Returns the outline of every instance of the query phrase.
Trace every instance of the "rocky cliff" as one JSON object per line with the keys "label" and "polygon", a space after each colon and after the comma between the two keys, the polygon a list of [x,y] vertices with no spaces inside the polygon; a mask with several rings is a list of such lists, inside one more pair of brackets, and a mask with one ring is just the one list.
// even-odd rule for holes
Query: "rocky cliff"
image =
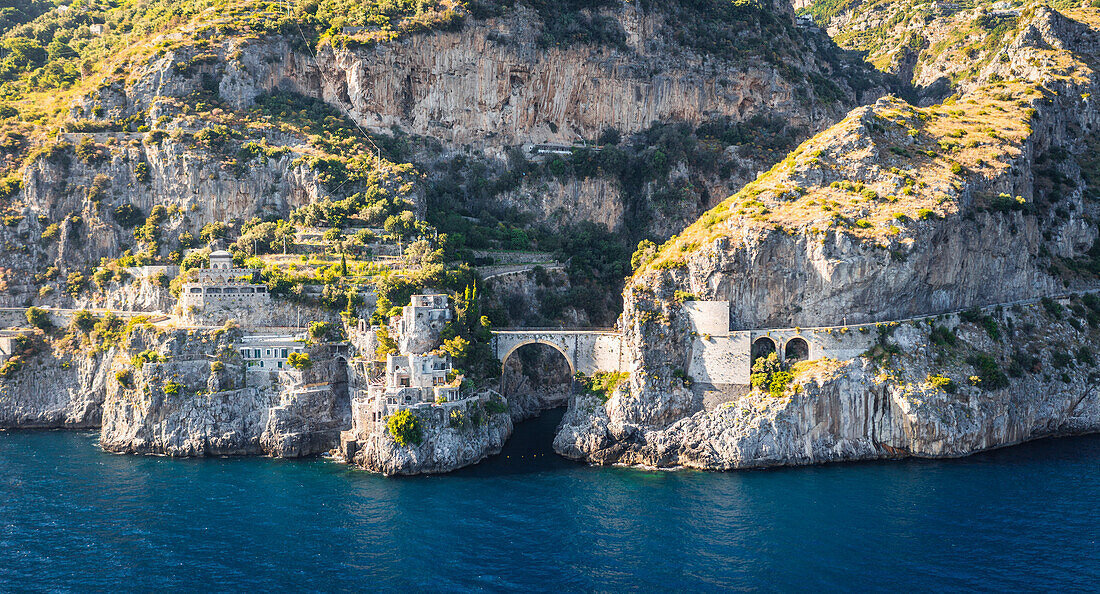
{"label": "rocky cliff", "polygon": [[[789,123],[780,145],[822,128],[863,98],[879,95],[884,85],[834,48],[827,38],[793,27],[784,11],[759,6],[713,7],[714,14],[686,2],[665,6],[609,1],[585,16],[616,25],[613,42],[547,41],[550,17],[523,4],[464,20],[462,25],[374,44],[343,35],[318,45],[297,26],[276,34],[246,34],[235,24],[205,22],[219,13],[189,15],[177,28],[121,51],[96,84],[75,98],[68,111],[67,133],[30,155],[20,175],[23,188],[11,199],[10,214],[21,219],[0,229],[0,241],[24,246],[25,254],[3,270],[5,305],[25,305],[47,283],[53,299],[67,302],[65,287],[34,275],[54,264],[64,278],[129,250],[145,249],[111,213],[129,205],[147,215],[158,205],[173,208],[158,249],[162,258],[178,250],[175,239],[183,231],[195,236],[206,223],[286,216],[291,209],[331,196],[336,200],[358,189],[310,159],[333,156],[313,127],[299,125],[297,108],[257,112],[257,101],[277,94],[322,99],[369,134],[358,140],[373,154],[416,161],[443,188],[451,181],[439,167],[464,154],[479,173],[462,182],[463,208],[475,215],[482,209],[532,213],[540,226],[559,228],[590,220],[634,236],[640,232],[641,213],[652,220],[644,231],[664,235],[745,182],[769,157],[738,150],[758,143],[751,135],[693,131],[714,122],[737,123],[764,116]],[[624,150],[661,172],[639,189],[621,182],[638,176],[608,171],[530,175],[534,143],[593,143],[607,130],[624,138]],[[690,134],[633,136],[676,121],[692,128]],[[401,179],[399,197],[419,203],[426,188]],[[527,152],[522,166],[505,157],[510,146]],[[745,26],[740,39],[734,39],[720,21]],[[681,151],[683,144],[706,144],[705,156]],[[498,189],[486,200],[475,199],[487,182]]]}
{"label": "rocky cliff", "polygon": [[[622,324],[632,361],[630,388],[602,405],[577,401],[558,441],[559,452],[585,459],[724,468],[880,456],[895,450],[920,455],[959,455],[1032,437],[1093,429],[1096,413],[1087,383],[1072,374],[1014,379],[992,391],[974,392],[964,414],[978,415],[973,426],[949,428],[933,410],[899,402],[897,392],[865,358],[823,365],[829,371],[790,396],[789,406],[760,400],[760,391],[739,400],[735,410],[704,411],[703,399],[683,384],[692,331],[678,304],[686,297],[729,302],[732,329],[863,323],[928,315],[1096,287],[1093,244],[1097,236],[1093,148],[1069,141],[1097,125],[1097,112],[1089,102],[1097,80],[1091,65],[1098,47],[1096,10],[1073,13],[1074,18],[1039,8],[1006,45],[1006,59],[987,71],[971,92],[938,106],[921,110],[892,97],[856,112],[806,143],[777,166],[657,250],[636,254],[640,269],[628,283]],[[1030,347],[1035,358],[1043,350],[1089,348],[1093,336],[1079,331],[1080,319],[1067,329],[1050,320],[1026,320],[1031,330],[1046,326]],[[901,385],[913,386],[934,366],[924,337],[902,333]],[[993,366],[1008,364],[1010,347],[1000,345]],[[962,334],[975,350],[995,348]]]}
{"label": "rocky cliff", "polygon": [[353,428],[341,435],[338,453],[343,460],[367,470],[389,475],[406,475],[444,473],[479,462],[489,456],[499,453],[513,430],[512,416],[506,412],[508,404],[498,396],[468,399],[451,405],[408,409],[415,418],[416,435],[401,443],[388,431],[385,423],[372,420],[364,413],[353,414]]}
{"label": "rocky cliff", "polygon": [[633,421],[639,415],[624,415],[621,411],[655,407],[655,401],[646,394],[617,393],[604,407],[591,398],[577,397],[555,441],[555,450],[568,457],[600,463],[622,463],[666,467],[683,466],[717,470],[899,457],[953,457],[1050,436],[1100,431],[1100,398],[1094,385],[1098,373],[1093,351],[1098,339],[1096,311],[1074,299],[1067,309],[1056,303],[1049,309],[1038,304],[1011,307],[978,322],[961,322],[957,316],[942,316],[888,328],[879,349],[849,362],[825,359],[795,365],[793,383],[779,395],[760,390],[709,409],[690,411],[674,421],[658,425]]}
{"label": "rocky cliff", "polygon": [[0,377],[0,428],[86,429],[99,427],[108,385],[111,379],[112,362],[119,352],[114,348],[87,353],[68,346],[55,346],[31,331],[25,331],[24,335],[32,338],[19,355],[20,364],[12,366],[10,357],[5,363],[3,377]]}
{"label": "rocky cliff", "polygon": [[350,413],[344,362],[319,348],[311,352],[312,367],[306,370],[286,370],[273,373],[247,370],[232,342],[239,339],[239,329],[205,331],[171,330],[163,334],[136,333],[131,337],[130,350],[156,353],[152,359],[130,368],[123,362],[107,390],[100,443],[105,449],[116,452],[164,454],[174,456],[249,455],[267,454],[286,458],[321,453],[334,447],[339,431],[347,427]]}

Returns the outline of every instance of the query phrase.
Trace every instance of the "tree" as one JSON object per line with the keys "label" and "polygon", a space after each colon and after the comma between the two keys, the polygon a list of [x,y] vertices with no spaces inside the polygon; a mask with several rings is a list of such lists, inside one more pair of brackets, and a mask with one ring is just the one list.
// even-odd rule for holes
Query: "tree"
{"label": "tree", "polygon": [[85,276],[79,272],[73,272],[68,275],[66,285],[66,290],[69,295],[75,297],[79,295],[87,286],[87,280]]}
{"label": "tree", "polygon": [[376,337],[378,341],[378,346],[375,354],[378,359],[385,359],[388,354],[392,353],[396,353],[398,349],[396,341],[390,336],[387,325],[381,325],[376,332]]}
{"label": "tree", "polygon": [[138,226],[146,217],[139,208],[130,203],[125,203],[116,207],[113,212],[114,219],[124,228],[128,229]]}
{"label": "tree", "polygon": [[385,231],[389,234],[404,238],[413,235],[416,231],[416,224],[415,215],[410,211],[404,211],[397,215],[391,215],[385,220],[384,227]]}
{"label": "tree", "polygon": [[134,168],[135,179],[143,183],[147,183],[151,180],[150,168],[147,162],[141,161]]}
{"label": "tree", "polygon": [[421,266],[443,262],[444,253],[442,249],[434,249],[430,241],[424,240],[418,240],[409,244],[404,253],[406,264],[410,266],[421,265]]}
{"label": "tree", "polygon": [[200,239],[207,244],[217,239],[222,239],[226,237],[228,230],[228,226],[223,222],[218,221],[205,224],[200,232]]}
{"label": "tree", "polygon": [[457,336],[452,339],[444,340],[442,348],[447,353],[453,358],[459,361],[464,361],[468,353],[470,342],[461,336]]}
{"label": "tree", "polygon": [[419,418],[414,415],[410,409],[402,409],[387,418],[386,423],[388,431],[399,446],[405,447],[411,444],[418,445],[422,442],[423,437]]}
{"label": "tree", "polygon": [[86,333],[92,330],[97,320],[93,314],[87,310],[80,310],[75,312],[72,319],[72,324],[79,330]]}
{"label": "tree", "polygon": [[32,306],[27,309],[25,313],[28,323],[35,327],[46,331],[52,327],[52,323],[50,322],[49,315],[45,310]]}
{"label": "tree", "polygon": [[311,340],[320,341],[328,339],[334,331],[333,325],[329,322],[317,321],[319,322],[312,322],[309,326],[308,333]]}
{"label": "tree", "polygon": [[288,355],[287,363],[292,367],[299,370],[311,368],[312,362],[308,353],[303,353],[293,352]]}
{"label": "tree", "polygon": [[631,267],[632,271],[636,271],[654,258],[657,252],[657,246],[653,241],[647,240],[643,240],[639,242],[636,250],[631,258]]}

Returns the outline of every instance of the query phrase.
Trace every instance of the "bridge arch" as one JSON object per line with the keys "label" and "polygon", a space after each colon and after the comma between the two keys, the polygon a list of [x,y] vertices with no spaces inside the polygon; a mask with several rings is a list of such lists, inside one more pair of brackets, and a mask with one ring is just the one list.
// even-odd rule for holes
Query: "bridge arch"
{"label": "bridge arch", "polygon": [[808,360],[810,351],[809,343],[802,337],[796,336],[788,340],[784,347],[784,359],[789,362],[793,361],[795,362]]}
{"label": "bridge arch", "polygon": [[512,346],[501,358],[502,374],[509,359],[518,349],[528,345],[537,344],[549,346],[561,354],[569,365],[571,377],[576,375],[576,369],[571,355],[565,347],[554,342],[536,338],[521,341]]}
{"label": "bridge arch", "polygon": [[776,342],[771,338],[767,336],[761,336],[754,340],[751,345],[750,368],[758,358],[765,357],[772,353],[776,353],[778,349]]}
{"label": "bridge arch", "polygon": [[535,345],[541,345],[548,346],[559,354],[565,361],[569,369],[569,380],[570,384],[576,376],[577,372],[573,359],[567,347],[552,341],[534,338],[523,340],[512,346],[501,358],[501,371],[500,390],[502,395],[509,397],[510,395],[507,384],[508,372],[508,364],[514,354],[524,347]]}

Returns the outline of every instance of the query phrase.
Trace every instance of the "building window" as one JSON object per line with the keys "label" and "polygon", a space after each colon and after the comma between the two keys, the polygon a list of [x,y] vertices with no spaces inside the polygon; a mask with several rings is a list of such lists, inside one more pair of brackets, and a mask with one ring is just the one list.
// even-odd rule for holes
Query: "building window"
{"label": "building window", "polygon": [[284,358],[288,357],[288,349],[284,349],[286,348],[282,349],[282,355],[280,355]]}

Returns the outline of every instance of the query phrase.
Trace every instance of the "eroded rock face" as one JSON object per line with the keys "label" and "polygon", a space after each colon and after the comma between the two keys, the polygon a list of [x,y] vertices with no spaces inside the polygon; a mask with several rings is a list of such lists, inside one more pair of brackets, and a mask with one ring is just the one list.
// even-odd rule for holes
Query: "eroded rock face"
{"label": "eroded rock face", "polygon": [[[1035,62],[1051,50],[1074,76],[1057,76],[1040,68],[1029,72],[1030,81],[1058,89],[1041,99],[1032,93],[1021,136],[997,157],[1010,156],[1009,166],[978,174],[948,164],[932,169],[909,149],[927,129],[895,127],[902,142],[892,146],[887,114],[928,119],[893,98],[859,109],[768,173],[763,183],[731,199],[723,212],[711,212],[662,251],[656,262],[628,282],[621,326],[630,360],[630,387],[603,404],[582,398],[574,401],[555,446],[566,456],[593,461],[722,469],[907,455],[956,456],[1044,436],[1100,430],[1098,404],[1088,378],[1096,372],[1087,353],[1072,367],[1065,357],[1096,344],[1095,332],[1084,330],[1089,311],[1076,302],[1072,322],[1035,311],[1039,297],[1097,288],[1093,276],[1069,271],[1091,260],[1090,249],[1098,236],[1092,189],[1082,173],[1081,147],[1064,142],[1095,125],[1097,113],[1077,100],[1093,92],[1097,31],[1041,8],[1010,44],[1000,76],[1008,77],[1008,64]],[[929,327],[902,327],[895,337],[902,354],[884,363],[865,358],[818,364],[798,379],[799,390],[777,400],[756,392],[733,399],[733,405],[711,408],[676,376],[688,367],[692,330],[679,304],[683,298],[730,302],[731,329],[842,325],[912,318],[1001,303],[1011,311],[995,319],[1007,336],[995,340],[970,324],[960,326],[960,346],[945,354],[929,347]],[[967,360],[985,353],[1002,369],[1036,357],[1039,372],[1023,373],[991,391],[968,385],[977,368]],[[873,207],[854,225],[822,224],[831,209],[874,204],[885,196],[892,209],[911,207],[917,215],[883,220]],[[993,81],[955,105],[981,105],[985,92],[1002,92],[1006,85]],[[853,202],[801,199],[855,186]],[[956,395],[931,386],[929,375],[949,376],[959,387]],[[908,155],[905,170],[886,166],[890,154]],[[1052,195],[1046,178],[1074,179]],[[878,235],[859,231],[889,224],[903,225]],[[939,147],[960,160],[966,157],[947,141]],[[1054,164],[1042,156],[1053,151],[1067,156]],[[945,104],[944,115],[957,119],[963,112]],[[928,206],[919,211],[906,201],[920,199]],[[926,188],[935,188],[934,200],[919,197]],[[1017,311],[1014,304],[1022,300],[1031,304]],[[998,195],[1009,205],[994,207]]]}
{"label": "eroded rock face", "polygon": [[355,430],[346,432],[341,437],[339,455],[346,461],[367,470],[388,475],[404,475],[444,473],[477,463],[489,456],[498,454],[513,431],[512,417],[506,412],[499,412],[487,406],[485,401],[473,400],[456,406],[407,409],[418,419],[422,437],[421,443],[400,445],[387,430],[384,423],[377,423],[365,418],[355,419]]}
{"label": "eroded rock face", "polygon": [[0,379],[0,428],[59,428],[86,429],[98,427],[110,377],[112,362],[118,352],[114,348],[102,353],[88,354],[47,350],[32,357],[9,377]]}
{"label": "eroded rock face", "polygon": [[[509,145],[533,142],[571,142],[577,138],[595,138],[607,127],[626,133],[638,132],[656,121],[682,120],[695,122],[727,114],[741,118],[761,109],[794,115],[805,123],[823,115],[806,112],[791,84],[770,68],[738,68],[730,64],[711,65],[704,56],[685,54],[673,59],[671,51],[647,50],[646,42],[671,43],[652,37],[660,27],[659,15],[645,15],[637,4],[624,3],[620,16],[625,28],[641,31],[631,51],[579,45],[566,49],[538,47],[532,12],[518,11],[505,21],[449,32],[415,36],[365,50],[337,50],[325,45],[317,56],[326,100],[350,104],[357,121],[381,130],[397,125],[411,133],[429,135],[458,144],[496,138]],[[503,41],[497,29],[510,31]]]}
{"label": "eroded rock face", "polygon": [[[955,331],[956,345],[937,345],[930,337],[932,325],[924,322],[902,324],[887,341],[902,353],[881,361],[866,357],[848,361],[820,360],[809,363],[798,373],[793,387],[779,398],[757,391],[709,410],[700,410],[663,425],[630,423],[615,409],[634,399],[639,407],[660,408],[660,404],[622,391],[603,406],[592,398],[578,397],[573,402],[553,447],[569,458],[601,463],[623,463],[665,467],[682,466],[720,470],[910,456],[927,457],[954,457],[1049,436],[1100,431],[1100,396],[1092,386],[1098,370],[1090,352],[1100,336],[1070,312],[1060,321],[1036,306],[1019,306],[994,317],[1000,334],[995,340],[983,327],[948,317],[932,322]],[[982,382],[996,381],[980,375],[971,361],[984,353],[1010,374],[1004,388],[982,389]],[[952,380],[945,390],[941,377]]]}
{"label": "eroded rock face", "polygon": [[[142,347],[157,351],[164,361],[149,362],[134,370],[128,383],[114,376],[109,384],[103,415],[101,446],[114,452],[163,454],[173,456],[252,455],[295,457],[322,453],[334,447],[340,431],[348,427],[350,411],[346,383],[346,364],[321,347],[310,353],[315,366],[305,371],[289,370],[272,373],[247,371],[232,344],[240,331],[179,331],[160,336],[144,332],[134,338]],[[126,362],[116,364],[122,370]]]}

